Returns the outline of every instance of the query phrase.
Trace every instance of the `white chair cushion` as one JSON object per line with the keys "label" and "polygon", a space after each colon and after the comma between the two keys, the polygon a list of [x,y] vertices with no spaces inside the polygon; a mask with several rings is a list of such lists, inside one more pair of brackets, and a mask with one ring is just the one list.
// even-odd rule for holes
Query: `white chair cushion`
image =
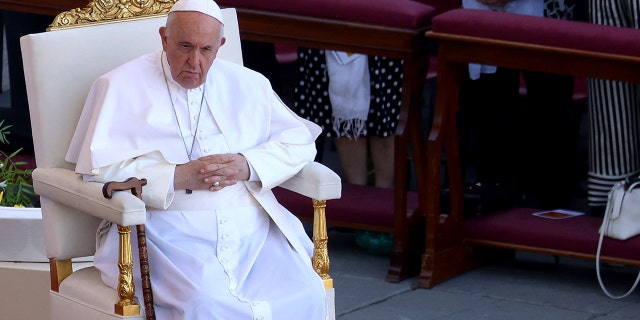
{"label": "white chair cushion", "polygon": [[[94,267],[86,267],[75,272],[61,283],[59,293],[52,292],[52,314],[64,314],[70,316],[64,320],[111,319],[144,319],[143,315],[128,317],[122,317],[114,314],[114,306],[119,300],[116,290],[109,287],[104,284],[101,279],[99,270]],[[56,310],[56,308],[64,308],[64,310]]]}

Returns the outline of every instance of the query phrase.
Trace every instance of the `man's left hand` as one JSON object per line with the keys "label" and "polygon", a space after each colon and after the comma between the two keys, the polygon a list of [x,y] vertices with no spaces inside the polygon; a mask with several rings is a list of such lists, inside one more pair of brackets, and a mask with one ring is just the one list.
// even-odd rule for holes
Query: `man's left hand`
{"label": "man's left hand", "polygon": [[225,187],[232,185],[240,181],[245,181],[249,179],[250,173],[248,162],[244,156],[240,154],[219,154],[215,155],[210,155],[199,158],[198,160],[208,163],[201,171],[200,173],[203,177],[203,181],[211,185],[209,190],[214,191],[220,190]]}

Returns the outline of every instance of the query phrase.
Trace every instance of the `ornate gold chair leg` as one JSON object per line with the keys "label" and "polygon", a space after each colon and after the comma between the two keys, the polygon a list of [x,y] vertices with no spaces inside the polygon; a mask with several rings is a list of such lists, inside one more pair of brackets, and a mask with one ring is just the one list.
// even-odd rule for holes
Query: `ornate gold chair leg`
{"label": "ornate gold chair leg", "polygon": [[313,254],[312,261],[314,269],[320,276],[323,280],[326,289],[333,289],[333,280],[329,275],[330,262],[328,252],[328,237],[326,223],[326,215],[325,211],[326,205],[326,200],[317,200],[313,199],[314,214],[313,231],[314,252]]}
{"label": "ornate gold chair leg", "polygon": [[[130,237],[131,228],[118,225],[118,231],[120,235],[120,254],[118,266],[120,270],[119,281],[117,290],[121,300],[115,305],[116,313],[124,316],[133,315],[138,315],[140,312],[140,306],[135,296],[135,288],[133,280],[133,266]],[[145,318],[148,320],[156,320],[155,315],[150,277],[146,239],[145,225],[137,225],[138,243],[143,296],[145,305]],[[114,191],[130,190],[135,196],[141,199],[142,187],[147,184],[147,180],[133,177],[121,182],[113,181],[105,183],[102,190],[105,198],[111,198]]]}
{"label": "ornate gold chair leg", "polygon": [[118,225],[119,241],[119,256],[118,265],[120,272],[117,290],[120,300],[115,306],[115,313],[123,316],[140,315],[140,306],[135,296],[135,286],[133,280],[133,266],[130,237],[131,229],[129,226],[122,226]]}

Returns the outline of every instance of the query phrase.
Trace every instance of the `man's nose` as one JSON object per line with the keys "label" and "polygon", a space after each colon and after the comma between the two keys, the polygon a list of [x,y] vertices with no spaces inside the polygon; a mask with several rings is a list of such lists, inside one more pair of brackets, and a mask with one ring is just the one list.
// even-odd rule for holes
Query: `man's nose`
{"label": "man's nose", "polygon": [[189,54],[188,60],[189,64],[193,67],[195,67],[199,65],[199,62],[202,57],[198,50],[192,50]]}

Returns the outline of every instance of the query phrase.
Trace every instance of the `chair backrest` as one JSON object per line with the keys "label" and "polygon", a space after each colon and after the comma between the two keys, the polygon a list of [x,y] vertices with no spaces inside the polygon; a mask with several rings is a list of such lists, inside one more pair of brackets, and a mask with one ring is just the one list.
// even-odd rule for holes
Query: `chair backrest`
{"label": "chair backrest", "polygon": [[[143,19],[126,20],[58,30],[28,35],[21,38],[21,44],[37,167],[57,167],[73,169],[74,165],[63,160],[70,142],[90,87],[96,78],[114,68],[138,56],[161,49],[161,42],[158,30],[166,22],[166,15]],[[223,9],[226,42],[219,52],[217,57],[242,64],[242,57],[237,18],[234,8]]]}

